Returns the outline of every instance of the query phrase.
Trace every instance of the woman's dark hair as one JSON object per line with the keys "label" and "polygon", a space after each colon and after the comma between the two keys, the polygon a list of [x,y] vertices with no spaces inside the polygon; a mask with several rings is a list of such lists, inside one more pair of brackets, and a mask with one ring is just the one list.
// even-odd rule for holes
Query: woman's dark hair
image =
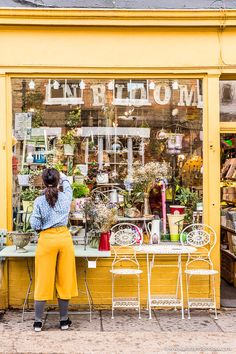
{"label": "woman's dark hair", "polygon": [[54,207],[58,199],[58,186],[60,178],[60,174],[59,173],[56,169],[52,168],[47,168],[43,170],[42,177],[44,183],[46,187],[45,192],[45,196],[48,203],[51,207]]}

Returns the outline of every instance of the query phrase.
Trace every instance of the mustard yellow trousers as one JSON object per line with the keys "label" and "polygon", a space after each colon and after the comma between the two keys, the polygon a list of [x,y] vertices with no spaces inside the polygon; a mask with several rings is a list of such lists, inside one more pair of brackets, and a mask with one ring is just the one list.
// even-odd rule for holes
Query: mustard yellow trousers
{"label": "mustard yellow trousers", "polygon": [[57,297],[64,299],[69,299],[78,295],[74,249],[71,235],[66,226],[48,229],[41,232],[40,233],[35,260],[35,286],[34,299],[39,301],[48,300],[53,300],[54,296],[54,290],[56,285]]}

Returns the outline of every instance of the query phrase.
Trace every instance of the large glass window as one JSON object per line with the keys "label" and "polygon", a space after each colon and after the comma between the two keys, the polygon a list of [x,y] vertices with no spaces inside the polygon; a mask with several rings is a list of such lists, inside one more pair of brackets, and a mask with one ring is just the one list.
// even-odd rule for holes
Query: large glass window
{"label": "large glass window", "polygon": [[[162,232],[168,235],[168,219],[164,214],[175,213],[184,213],[186,223],[201,215],[202,208],[202,167],[203,161],[202,142],[203,138],[202,123],[202,112],[203,104],[202,81],[195,79],[129,79],[117,79],[111,80],[99,79],[61,79],[17,78],[12,80],[13,145],[13,217],[18,218],[27,211],[31,211],[30,203],[44,189],[40,173],[45,166],[53,166],[67,174],[75,190],[74,195],[75,199],[90,194],[96,189],[104,192],[109,191],[110,203],[116,203],[119,217],[135,218],[159,216],[162,221]],[[86,185],[89,190],[87,194],[81,189],[81,184]],[[184,205],[184,210],[177,207],[170,209],[170,205]],[[71,220],[76,217],[76,208],[72,209]]]}

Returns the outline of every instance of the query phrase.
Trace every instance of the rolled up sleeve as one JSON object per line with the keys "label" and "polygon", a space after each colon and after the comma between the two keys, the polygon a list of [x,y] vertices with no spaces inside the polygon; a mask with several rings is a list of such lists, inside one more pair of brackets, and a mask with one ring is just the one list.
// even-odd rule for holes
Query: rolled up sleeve
{"label": "rolled up sleeve", "polygon": [[40,212],[40,208],[37,198],[34,203],[34,206],[32,214],[30,218],[30,223],[32,228],[37,231],[42,229],[42,217]]}

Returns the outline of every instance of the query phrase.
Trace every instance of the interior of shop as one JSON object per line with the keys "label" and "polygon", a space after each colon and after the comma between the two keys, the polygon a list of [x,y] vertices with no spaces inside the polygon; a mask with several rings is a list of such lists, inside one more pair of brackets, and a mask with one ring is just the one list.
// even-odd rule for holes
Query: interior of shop
{"label": "interior of shop", "polygon": [[236,234],[235,228],[236,214],[236,171],[235,173],[236,165],[236,134],[221,134],[221,274],[222,278],[221,295],[221,304],[225,307],[236,307],[236,276]]}
{"label": "interior of shop", "polygon": [[[202,126],[203,104],[202,81],[197,79],[181,79],[177,80],[167,79],[117,79],[111,80],[99,79],[13,78],[12,82],[13,150],[13,229],[26,230],[34,199],[44,190],[41,174],[44,167],[54,167],[68,176],[73,189],[73,200],[70,216],[70,226],[75,242],[83,244],[84,242],[97,247],[98,238],[92,222],[84,224],[85,202],[89,197],[95,205],[106,202],[116,207],[118,218],[126,218],[140,225],[143,230],[145,242],[178,241],[181,230],[184,226],[192,222],[202,222],[203,214],[203,130]],[[143,220],[159,223],[159,234],[149,234],[142,224]]]}

